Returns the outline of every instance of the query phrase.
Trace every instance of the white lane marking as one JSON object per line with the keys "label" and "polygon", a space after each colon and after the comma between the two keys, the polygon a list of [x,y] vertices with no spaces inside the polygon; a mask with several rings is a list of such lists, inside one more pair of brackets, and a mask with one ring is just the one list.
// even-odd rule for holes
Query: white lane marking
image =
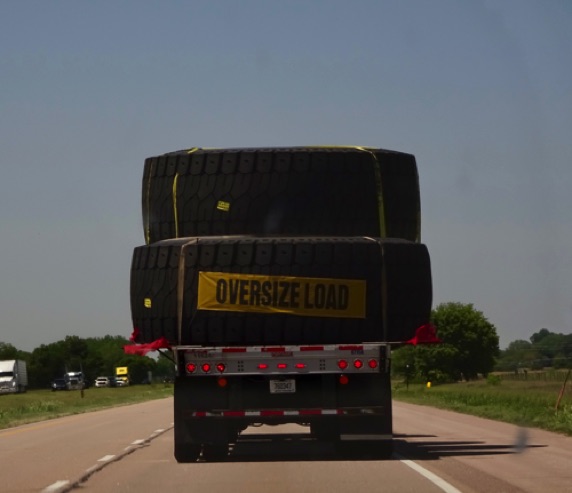
{"label": "white lane marking", "polygon": [[159,430],[155,430],[154,433],[162,433],[166,430],[162,429],[157,429]]}
{"label": "white lane marking", "polygon": [[145,443],[145,440],[141,439],[137,440],[135,440],[135,441],[130,444],[132,445],[139,445]]}
{"label": "white lane marking", "polygon": [[114,456],[116,455],[106,455],[98,460],[98,462],[106,462],[111,460],[116,457]]}
{"label": "white lane marking", "polygon": [[435,474],[414,462],[394,453],[394,456],[403,463],[430,481],[442,490],[447,493],[460,493],[462,492]]}
{"label": "white lane marking", "polygon": [[43,489],[41,493],[50,493],[58,491],[58,490],[64,486],[65,486],[70,483],[69,482],[68,480],[60,480],[47,487]]}

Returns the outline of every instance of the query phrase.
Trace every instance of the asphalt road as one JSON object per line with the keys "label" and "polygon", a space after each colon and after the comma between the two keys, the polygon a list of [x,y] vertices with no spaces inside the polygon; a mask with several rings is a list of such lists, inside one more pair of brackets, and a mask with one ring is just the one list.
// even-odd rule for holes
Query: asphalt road
{"label": "asphalt road", "polygon": [[[0,492],[59,492],[72,490],[90,492],[136,492],[141,493],[166,491],[205,492],[310,492],[355,491],[472,493],[477,492],[572,492],[572,438],[532,429],[526,430],[510,425],[425,407],[394,403],[394,429],[396,436],[396,455],[390,460],[380,460],[359,452],[351,457],[338,457],[330,444],[322,444],[309,439],[307,428],[291,425],[249,429],[232,450],[227,460],[217,463],[177,464],[173,457],[172,398],[48,421],[0,431],[0,460],[2,464]],[[270,443],[270,434],[279,434],[279,440]]]}

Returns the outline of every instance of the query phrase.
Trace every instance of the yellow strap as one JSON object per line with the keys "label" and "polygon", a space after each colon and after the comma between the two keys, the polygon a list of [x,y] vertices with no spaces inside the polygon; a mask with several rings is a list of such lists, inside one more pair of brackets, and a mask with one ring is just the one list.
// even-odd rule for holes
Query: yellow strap
{"label": "yellow strap", "polygon": [[[179,222],[177,200],[177,190],[179,173],[176,173],[173,182],[172,190],[173,202],[173,209],[175,228],[175,238],[179,238]],[[201,149],[200,147],[195,147],[188,150],[186,154],[191,154]]]}
{"label": "yellow strap", "polygon": [[381,172],[378,159],[374,152],[373,152],[375,148],[362,146],[353,146],[331,145],[329,146],[303,146],[308,149],[351,149],[361,151],[370,154],[374,161],[374,171],[379,214],[380,238],[386,238],[386,226],[382,184]]}
{"label": "yellow strap", "polygon": [[146,244],[149,245],[150,243],[150,199],[151,179],[154,169],[155,158],[151,162],[148,178],[147,186],[146,199],[146,224],[144,225],[145,229],[145,236]]}
{"label": "yellow strap", "polygon": [[177,200],[177,186],[179,174],[177,172],[173,181],[173,186],[172,190],[173,198],[174,219],[175,225],[175,238],[179,237],[178,217]]}
{"label": "yellow strap", "polygon": [[369,153],[372,157],[374,161],[374,171],[376,186],[377,197],[379,212],[380,234],[381,239],[386,237],[386,226],[383,194],[382,187],[382,183],[381,172],[379,162],[376,155],[370,148],[360,147],[355,147],[357,150]]}

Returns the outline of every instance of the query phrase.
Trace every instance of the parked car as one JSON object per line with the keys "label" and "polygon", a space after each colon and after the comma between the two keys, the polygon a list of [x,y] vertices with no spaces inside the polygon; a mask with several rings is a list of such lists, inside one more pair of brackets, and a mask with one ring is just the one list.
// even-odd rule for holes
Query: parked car
{"label": "parked car", "polygon": [[95,379],[95,386],[96,388],[101,387],[110,387],[111,385],[111,383],[109,377],[104,376],[100,376]]}
{"label": "parked car", "polygon": [[53,391],[64,390],[68,390],[68,388],[65,379],[61,378],[57,378],[52,381],[51,386],[51,390]]}

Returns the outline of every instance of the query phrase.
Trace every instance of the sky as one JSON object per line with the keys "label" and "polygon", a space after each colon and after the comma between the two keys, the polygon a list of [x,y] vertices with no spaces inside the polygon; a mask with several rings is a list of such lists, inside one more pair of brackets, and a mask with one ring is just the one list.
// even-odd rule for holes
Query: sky
{"label": "sky", "polygon": [[572,332],[572,61],[572,3],[568,0],[378,1],[354,0],[254,1],[42,1],[0,2],[0,340],[26,352],[75,334],[83,338],[130,334],[129,275],[132,250],[144,242],[141,212],[141,186],[144,158],[190,147],[249,147],[323,145],[361,145],[414,153],[419,167],[422,207],[422,239],[431,254],[435,306],[448,302],[472,303],[496,328],[503,348],[515,339],[527,339],[541,328],[564,333]]}

